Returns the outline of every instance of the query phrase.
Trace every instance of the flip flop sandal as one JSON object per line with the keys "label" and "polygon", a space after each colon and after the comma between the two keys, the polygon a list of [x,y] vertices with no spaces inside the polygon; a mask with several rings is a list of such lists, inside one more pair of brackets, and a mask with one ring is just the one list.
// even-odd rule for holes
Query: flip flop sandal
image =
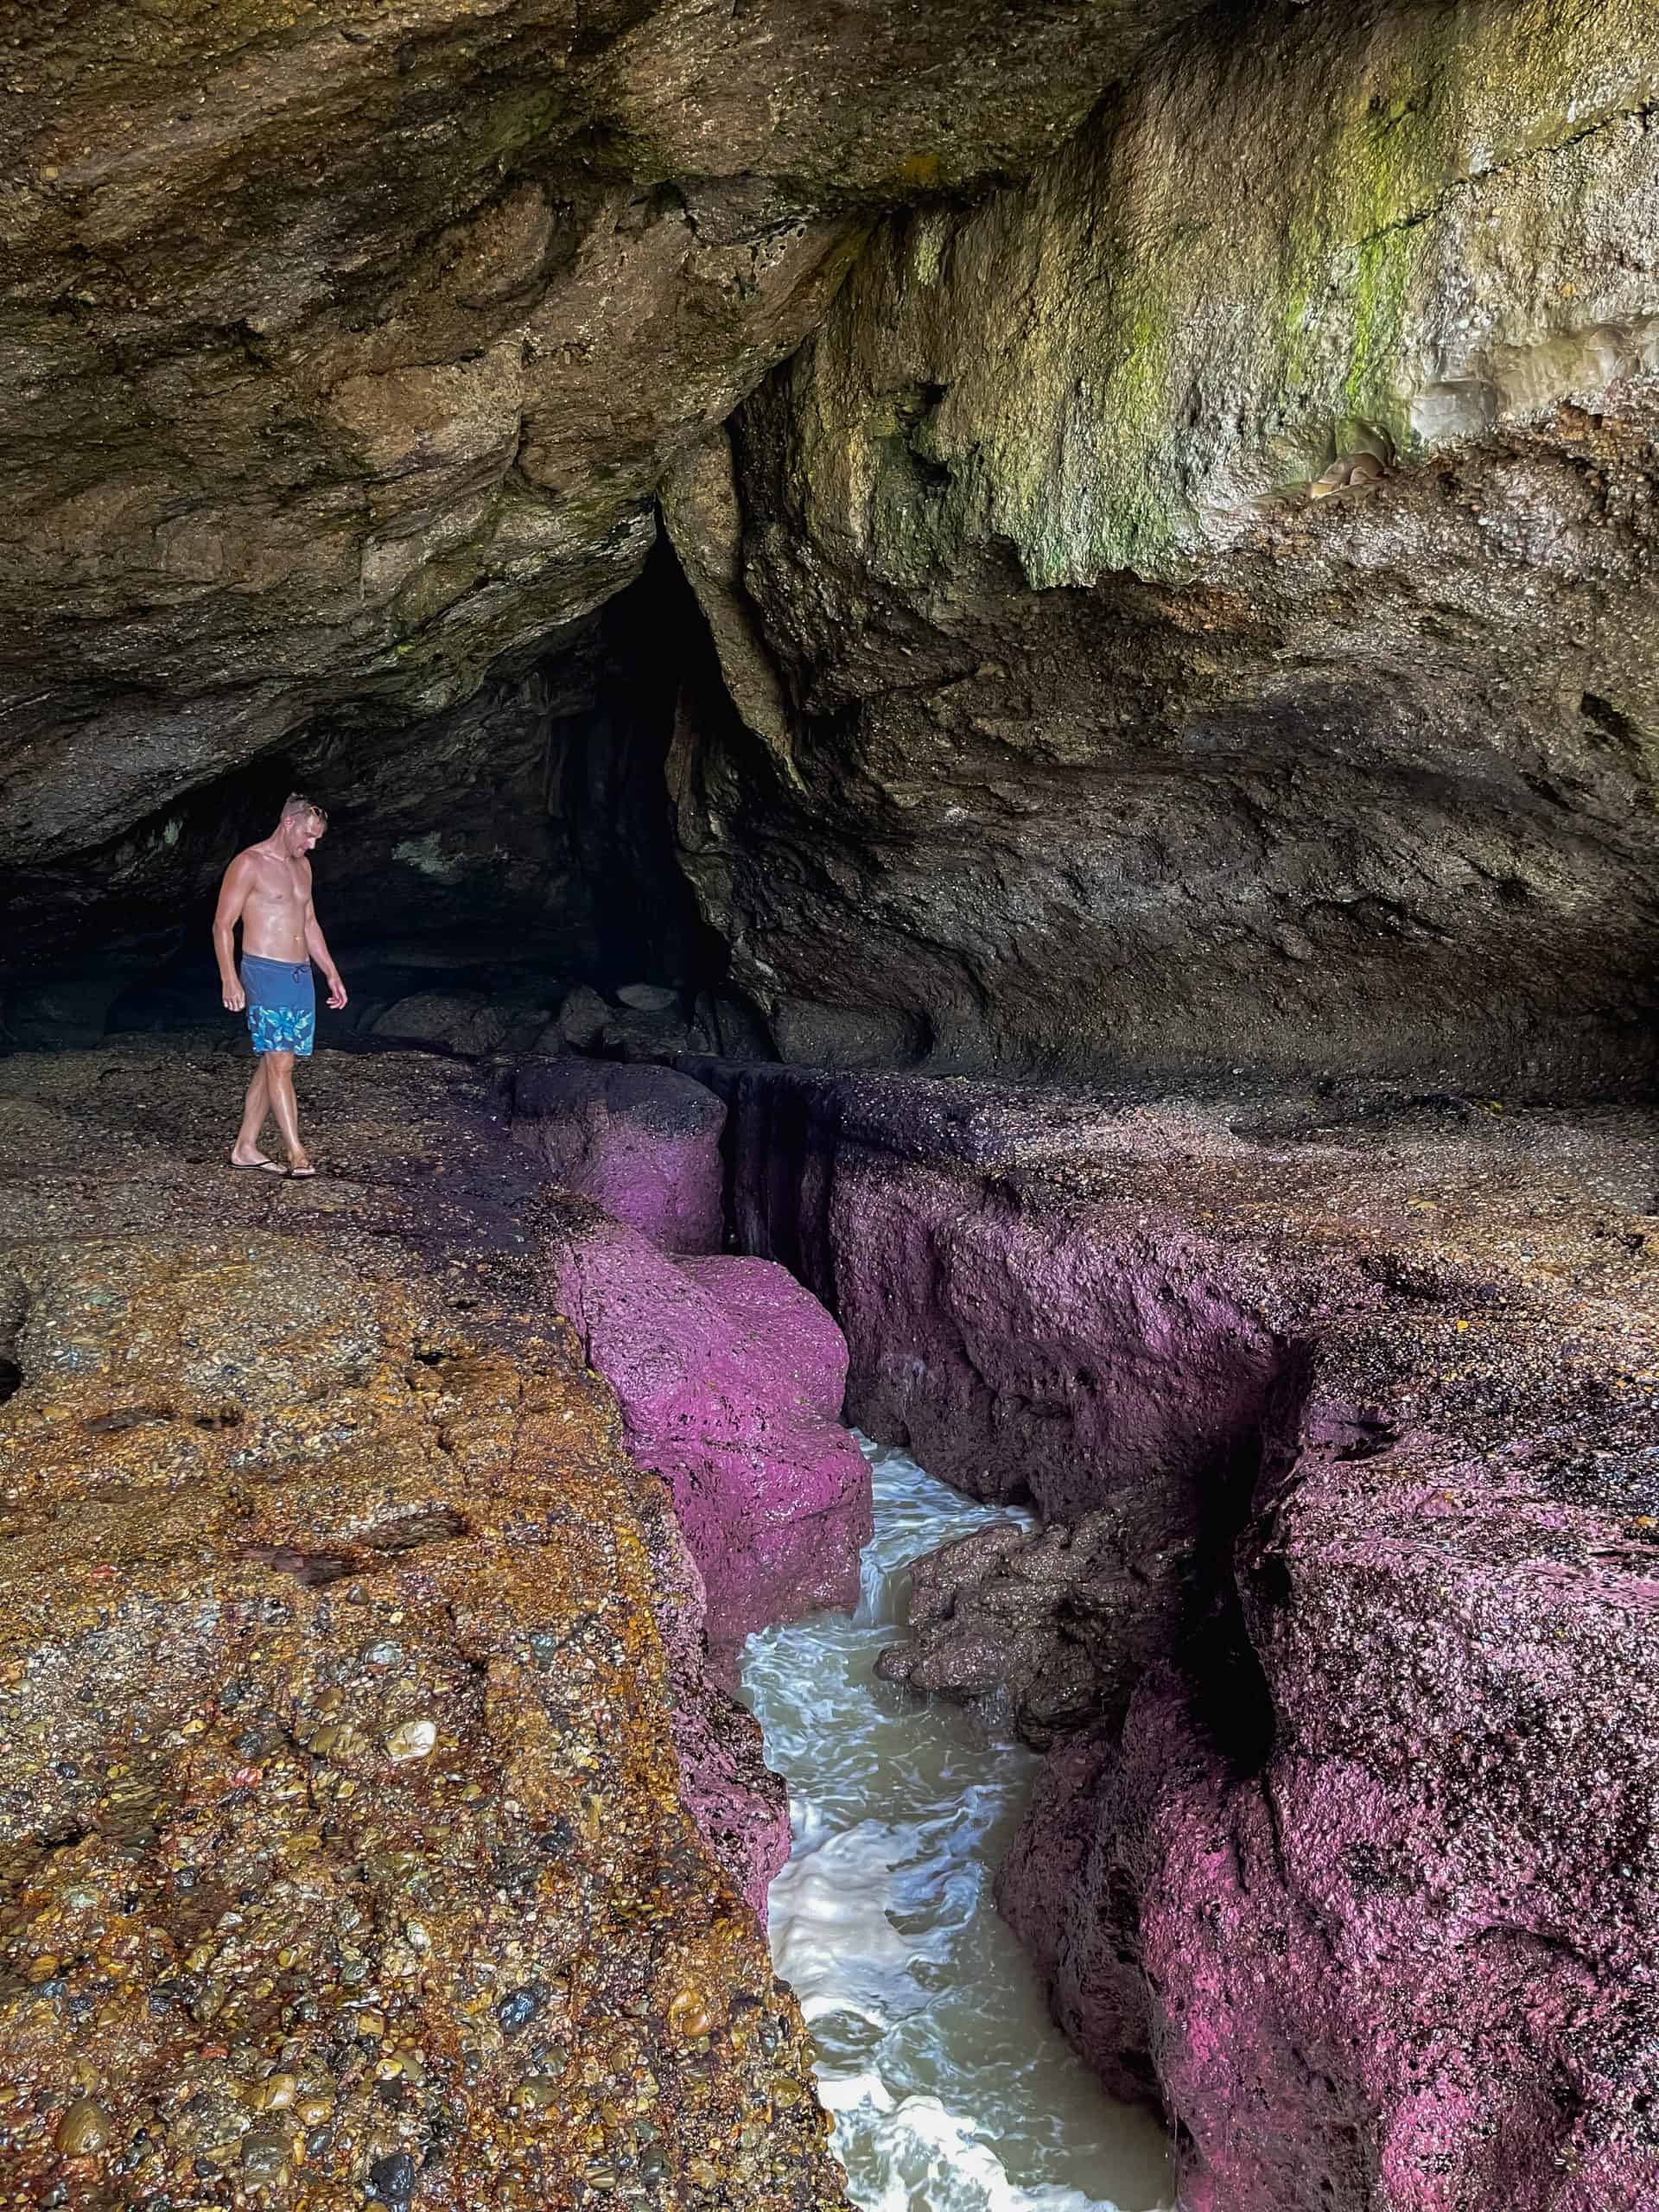
{"label": "flip flop sandal", "polygon": [[289,1168],[283,1171],[289,1179],[315,1179],[319,1173],[315,1166],[304,1168]]}
{"label": "flip flop sandal", "polygon": [[275,1161],[264,1160],[257,1162],[243,1163],[232,1161],[229,1164],[234,1172],[258,1172],[270,1173],[286,1179],[291,1171]]}

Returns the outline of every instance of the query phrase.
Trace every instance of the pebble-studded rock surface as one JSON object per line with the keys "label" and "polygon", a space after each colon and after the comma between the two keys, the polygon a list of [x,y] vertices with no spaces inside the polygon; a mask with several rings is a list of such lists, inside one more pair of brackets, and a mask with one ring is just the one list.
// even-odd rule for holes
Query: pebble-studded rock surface
{"label": "pebble-studded rock surface", "polygon": [[811,2086],[810,2044],[753,1918],[682,1805],[652,1542],[662,1497],[620,1454],[614,1411],[538,1291],[535,1184],[505,1145],[487,1072],[426,1056],[319,1057],[302,1079],[319,1179],[298,1185],[224,1168],[246,1060],[209,1038],[0,1061],[0,2205],[278,2208],[815,2207],[843,2201]]}

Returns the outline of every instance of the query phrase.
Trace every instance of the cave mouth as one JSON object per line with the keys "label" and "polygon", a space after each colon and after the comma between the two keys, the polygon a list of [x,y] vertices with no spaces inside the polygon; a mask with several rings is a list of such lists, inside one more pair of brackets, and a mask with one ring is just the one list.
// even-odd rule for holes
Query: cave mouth
{"label": "cave mouth", "polygon": [[709,632],[667,539],[660,537],[638,579],[557,645],[498,666],[475,696],[443,715],[394,725],[366,708],[335,713],[52,869],[18,870],[1,898],[7,950],[0,957],[0,1051],[89,1048],[112,1036],[226,1027],[209,937],[219,879],[232,854],[268,833],[289,791],[304,790],[328,810],[329,829],[314,861],[318,915],[352,995],[343,1013],[320,1011],[319,1045],[351,1051],[415,1046],[464,1054],[575,1046],[620,1057],[754,1033],[753,1014],[728,998],[721,1027],[727,948],[703,921],[677,856],[669,754],[686,716],[725,696]]}

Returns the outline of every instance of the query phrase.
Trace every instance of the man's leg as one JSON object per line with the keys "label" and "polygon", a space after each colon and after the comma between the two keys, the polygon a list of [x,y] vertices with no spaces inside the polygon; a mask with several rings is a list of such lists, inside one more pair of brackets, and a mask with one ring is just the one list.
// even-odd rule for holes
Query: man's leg
{"label": "man's leg", "polygon": [[232,1162],[240,1166],[254,1166],[266,1157],[259,1149],[259,1136],[271,1109],[267,1078],[266,1064],[269,1055],[256,1053],[253,1076],[247,1089],[243,1117],[232,1154]]}
{"label": "man's leg", "polygon": [[300,1138],[296,1103],[292,1079],[295,1055],[292,1052],[272,1052],[264,1055],[270,1099],[293,1170],[309,1169],[310,1164]]}

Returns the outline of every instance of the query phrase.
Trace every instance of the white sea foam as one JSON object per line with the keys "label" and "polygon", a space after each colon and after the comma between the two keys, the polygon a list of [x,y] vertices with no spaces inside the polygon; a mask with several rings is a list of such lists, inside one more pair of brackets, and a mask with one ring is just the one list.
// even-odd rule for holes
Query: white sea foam
{"label": "white sea foam", "polygon": [[1172,2185],[1163,2139],[1146,2117],[1111,2103],[1051,2025],[1029,1967],[993,1908],[990,1881],[1029,1792],[1033,1757],[980,1717],[876,1681],[874,1659],[905,1614],[908,1560],[1004,1513],[973,1504],[898,1454],[867,1445],[875,1487],[876,1534],[863,1559],[863,1598],[857,1617],[826,1616],[752,1637],[745,1653],[744,1692],[764,1726],[770,1759],[791,1783],[792,1858],[771,1890],[771,1934],[775,1965],[797,1991],[818,2045],[820,2086],[854,2201],[867,2212],[1147,2212],[1166,2204]]}

